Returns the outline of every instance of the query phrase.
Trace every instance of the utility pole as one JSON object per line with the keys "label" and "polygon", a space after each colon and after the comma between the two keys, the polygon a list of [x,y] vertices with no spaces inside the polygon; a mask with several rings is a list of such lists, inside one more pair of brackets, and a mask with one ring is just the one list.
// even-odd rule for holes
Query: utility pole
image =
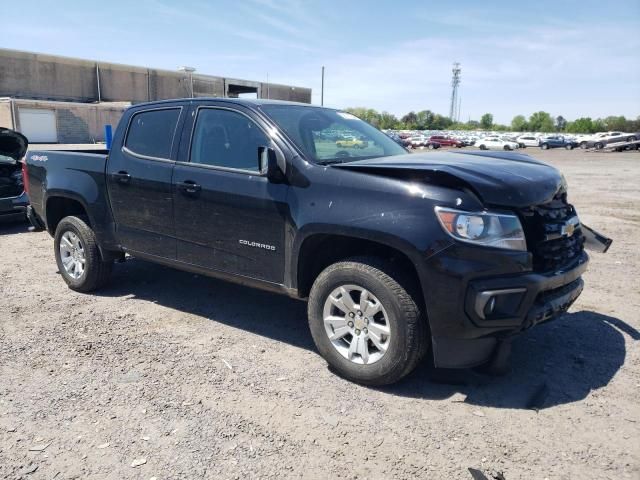
{"label": "utility pole", "polygon": [[321,81],[321,106],[325,105],[324,104],[324,82],[325,72],[325,68],[326,67],[322,66]]}
{"label": "utility pole", "polygon": [[461,70],[459,62],[454,62],[452,70],[452,88],[450,108],[449,118],[455,122],[459,113],[458,94],[458,88],[460,84]]}

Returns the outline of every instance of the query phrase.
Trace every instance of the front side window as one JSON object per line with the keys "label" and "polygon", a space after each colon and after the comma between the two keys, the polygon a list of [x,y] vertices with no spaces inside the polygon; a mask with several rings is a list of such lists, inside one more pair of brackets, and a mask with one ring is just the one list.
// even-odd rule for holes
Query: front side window
{"label": "front side window", "polygon": [[266,135],[251,119],[240,113],[230,110],[211,108],[199,109],[192,141],[190,159],[192,163],[213,166],[253,171],[259,172],[259,148],[267,146],[271,143]]}
{"label": "front side window", "polygon": [[406,154],[406,151],[386,135],[372,126],[349,113],[318,107],[291,105],[269,104],[261,107],[264,112],[271,117],[304,154],[310,160],[320,164],[339,163],[363,159],[394,155]]}
{"label": "front side window", "polygon": [[180,112],[180,108],[170,108],[166,109],[161,109],[145,111],[134,114],[130,123],[125,145],[128,150],[138,155],[163,159],[169,159]]}

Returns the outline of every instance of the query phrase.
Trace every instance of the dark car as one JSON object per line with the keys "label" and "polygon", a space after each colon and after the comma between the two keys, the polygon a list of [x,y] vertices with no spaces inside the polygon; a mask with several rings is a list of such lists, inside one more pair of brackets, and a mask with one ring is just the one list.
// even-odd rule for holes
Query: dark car
{"label": "dark car", "polygon": [[24,156],[28,147],[28,141],[23,135],[15,131],[4,128],[0,128],[0,220],[5,219],[18,219],[25,218],[26,208],[29,202],[27,194],[25,193],[22,170],[23,164],[21,160]]}
{"label": "dark car", "polygon": [[557,135],[553,135],[555,136],[550,136],[540,139],[539,146],[541,149],[546,150],[552,148],[564,148],[568,150],[572,150],[580,145],[578,143],[563,136]]}
{"label": "dark car", "polygon": [[[338,374],[367,385],[390,384],[405,376],[428,354],[439,367],[468,367],[486,362],[507,337],[563,314],[581,293],[588,258],[583,245],[590,231],[580,223],[575,208],[569,203],[566,181],[556,168],[524,155],[507,152],[439,152],[410,154],[377,129],[346,112],[302,104],[264,100],[198,98],[139,104],[128,109],[120,120],[108,155],[31,150],[26,156],[33,226],[48,231],[54,238],[54,254],[60,275],[71,289],[87,293],[107,283],[115,260],[125,260],[125,255],[308,300],[308,324],[317,349]],[[318,135],[330,128],[367,140],[368,149],[345,149]],[[272,321],[265,311],[264,322]]]}

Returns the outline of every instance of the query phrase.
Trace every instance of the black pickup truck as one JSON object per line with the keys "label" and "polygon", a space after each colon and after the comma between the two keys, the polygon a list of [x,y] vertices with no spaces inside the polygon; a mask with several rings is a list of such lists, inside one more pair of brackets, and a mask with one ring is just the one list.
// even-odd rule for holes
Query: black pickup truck
{"label": "black pickup truck", "polygon": [[[409,153],[380,131],[346,112],[300,104],[262,100],[188,99],[136,105],[125,112],[115,133],[112,150],[103,154],[32,151],[27,153],[28,192],[32,201],[27,213],[35,228],[47,230],[54,238],[55,257],[62,277],[71,288],[85,293],[105,284],[115,261],[131,256],[308,300],[308,323],[318,351],[339,374],[363,384],[377,385],[395,382],[411,371],[425,354],[431,354],[437,367],[467,367],[487,362],[500,344],[516,333],[565,312],[581,292],[588,258],[584,250],[585,238],[597,236],[580,223],[573,206],[568,203],[565,178],[554,168],[524,155],[504,152]],[[337,136],[364,139],[363,145],[343,145],[331,140]]]}

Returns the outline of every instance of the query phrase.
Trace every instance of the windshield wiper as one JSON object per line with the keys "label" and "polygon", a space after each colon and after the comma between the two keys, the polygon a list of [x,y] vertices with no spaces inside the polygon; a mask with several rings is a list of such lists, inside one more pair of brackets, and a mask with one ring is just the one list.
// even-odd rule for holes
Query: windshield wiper
{"label": "windshield wiper", "polygon": [[316,162],[317,164],[322,165],[329,165],[334,164],[345,163],[345,159],[331,159],[329,160],[325,160]]}

